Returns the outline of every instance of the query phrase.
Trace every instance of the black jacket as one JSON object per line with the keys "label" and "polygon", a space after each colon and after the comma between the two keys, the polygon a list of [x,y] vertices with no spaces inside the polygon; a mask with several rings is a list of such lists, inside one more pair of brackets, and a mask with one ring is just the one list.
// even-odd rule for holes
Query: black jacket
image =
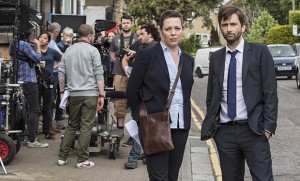
{"label": "black jacket", "polygon": [[[132,111],[132,115],[133,119],[139,123],[139,106],[142,99],[145,103],[149,114],[164,111],[167,101],[169,95],[170,87],[170,79],[167,65],[166,61],[164,57],[163,51],[160,43],[158,43],[154,46],[145,48],[145,49],[138,51],[135,60],[135,64],[129,79],[126,92],[127,96],[127,100],[130,107]],[[181,55],[180,59],[183,65],[181,74],[180,79],[182,84],[184,104],[184,116],[185,128],[186,130],[190,129],[191,119],[191,107],[190,98],[191,94],[192,86],[194,82],[193,77],[193,70],[194,62],[193,58],[183,52]]]}

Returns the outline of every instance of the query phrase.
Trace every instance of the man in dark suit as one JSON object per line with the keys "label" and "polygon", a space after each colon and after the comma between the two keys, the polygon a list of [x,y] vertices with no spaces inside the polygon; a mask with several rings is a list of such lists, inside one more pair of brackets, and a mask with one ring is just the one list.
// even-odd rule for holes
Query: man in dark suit
{"label": "man in dark suit", "polygon": [[245,159],[247,161],[253,180],[261,180],[268,181],[273,180],[271,155],[270,151],[269,140],[270,136],[275,133],[278,110],[277,85],[272,56],[269,52],[266,45],[250,43],[243,39],[242,34],[245,30],[245,16],[241,10],[232,6],[223,6],[220,10],[218,16],[218,20],[220,27],[222,33],[227,42],[227,46],[211,54],[210,62],[206,103],[207,109],[207,113],[202,126],[201,135],[201,139],[204,140],[213,137],[216,143],[220,159],[223,181],[244,181],[245,163]]}

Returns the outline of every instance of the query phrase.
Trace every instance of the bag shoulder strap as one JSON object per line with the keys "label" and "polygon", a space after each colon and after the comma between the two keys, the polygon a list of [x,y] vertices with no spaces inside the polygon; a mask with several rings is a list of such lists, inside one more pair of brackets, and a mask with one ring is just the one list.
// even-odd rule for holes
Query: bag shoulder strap
{"label": "bag shoulder strap", "polygon": [[167,102],[165,109],[166,110],[168,111],[170,107],[173,97],[175,93],[175,89],[177,85],[182,69],[182,64],[180,60],[178,70],[174,83],[170,92],[170,95]]}
{"label": "bag shoulder strap", "polygon": [[120,35],[120,48],[123,49],[124,47],[124,37],[122,32]]}
{"label": "bag shoulder strap", "polygon": [[134,35],[135,34],[131,33],[129,42],[128,46],[132,45],[134,37]]}

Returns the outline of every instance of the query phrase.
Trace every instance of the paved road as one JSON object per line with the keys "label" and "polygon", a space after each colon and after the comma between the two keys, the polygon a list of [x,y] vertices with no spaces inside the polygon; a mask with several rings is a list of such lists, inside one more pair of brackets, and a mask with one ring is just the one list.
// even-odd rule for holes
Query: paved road
{"label": "paved road", "polygon": [[[274,177],[276,181],[300,181],[300,172],[299,174],[300,166],[300,146],[299,142],[300,138],[300,119],[299,121],[300,113],[300,90],[296,88],[296,83],[295,79],[277,78],[278,87],[279,107],[278,120],[277,124],[278,124],[275,136],[272,137],[270,141],[272,155],[273,165],[273,171]],[[205,110],[205,98],[206,92],[207,76],[202,79],[195,79],[195,83],[193,88],[193,92],[192,96],[198,106]],[[248,169],[245,176],[245,180],[251,180],[251,178]]]}
{"label": "paved road", "polygon": [[[139,168],[132,170],[125,170],[122,165],[126,162],[129,149],[129,147],[121,147],[116,160],[109,160],[106,149],[99,153],[92,154],[90,159],[96,163],[96,167],[88,170],[81,170],[76,168],[76,149],[71,153],[69,162],[65,167],[60,167],[56,165],[58,150],[61,136],[57,135],[55,141],[48,141],[51,147],[44,149],[30,149],[23,146],[11,164],[6,167],[10,175],[0,175],[0,181],[22,180],[26,181],[37,180],[47,180],[51,181],[70,180],[87,180],[92,181],[96,180],[111,181],[130,181],[148,181],[146,167],[139,160]],[[274,176],[276,181],[296,181],[300,180],[300,176],[299,172],[300,168],[300,146],[299,142],[300,138],[300,123],[299,119],[300,115],[300,91],[296,87],[295,80],[289,80],[283,79],[278,81],[279,108],[278,125],[276,135],[270,141],[272,152],[273,166]],[[214,163],[210,167],[211,161],[209,155],[207,143],[199,141],[200,130],[199,129],[202,116],[197,109],[205,111],[205,100],[207,77],[201,79],[195,78],[195,83],[192,94],[192,98],[195,106],[192,108],[193,122],[188,143],[186,149],[184,160],[180,174],[180,181],[203,181],[205,180],[214,181],[213,169],[218,173],[218,164]],[[245,180],[251,180],[248,169],[245,176]],[[46,141],[39,132],[39,137],[42,142]],[[122,141],[127,139],[128,135],[125,133],[125,137]],[[214,162],[218,158],[213,158]],[[0,167],[0,174],[2,172]]]}
{"label": "paved road", "polygon": [[[56,139],[52,141],[45,140],[39,128],[38,138],[43,142],[47,142],[50,144],[49,148],[27,148],[26,146],[22,146],[20,152],[15,157],[15,158],[6,168],[9,174],[7,175],[0,175],[0,181],[14,181],[18,180],[26,181],[37,180],[62,181],[60,180],[69,181],[83,180],[90,181],[128,181],[144,181],[148,180],[146,166],[142,164],[142,161],[139,161],[139,167],[133,170],[127,170],[123,168],[124,163],[126,162],[130,147],[121,147],[116,160],[108,159],[107,146],[105,145],[100,153],[92,153],[89,159],[96,163],[95,168],[89,169],[76,169],[76,150],[72,151],[68,160],[68,164],[62,167],[56,165],[58,152],[60,141],[60,134],[56,134]],[[182,181],[202,181],[204,180],[211,181],[215,180],[212,169],[207,145],[206,142],[201,142],[200,139],[199,120],[201,117],[195,109],[193,115],[193,123],[191,128],[189,140],[187,144],[183,163],[180,171],[179,180]],[[125,135],[122,142],[128,138],[128,134],[125,130]],[[195,103],[193,107],[198,107]],[[127,120],[131,119],[128,115]],[[64,120],[65,124],[68,120]]]}

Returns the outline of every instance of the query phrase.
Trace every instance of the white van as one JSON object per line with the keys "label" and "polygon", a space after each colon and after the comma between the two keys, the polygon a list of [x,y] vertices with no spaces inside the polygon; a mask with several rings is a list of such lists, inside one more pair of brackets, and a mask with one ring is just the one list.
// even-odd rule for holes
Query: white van
{"label": "white van", "polygon": [[198,49],[196,53],[195,60],[195,65],[194,70],[197,75],[199,78],[203,78],[204,75],[208,75],[209,71],[209,61],[211,53],[218,50],[222,48],[223,47],[216,47],[212,48],[208,48]]}

